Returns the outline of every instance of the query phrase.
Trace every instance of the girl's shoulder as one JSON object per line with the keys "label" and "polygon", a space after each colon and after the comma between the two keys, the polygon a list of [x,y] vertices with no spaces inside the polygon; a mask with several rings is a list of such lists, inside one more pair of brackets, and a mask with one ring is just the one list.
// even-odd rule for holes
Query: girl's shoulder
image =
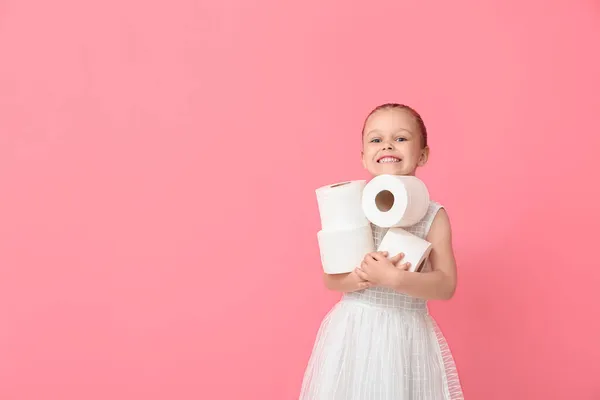
{"label": "girl's shoulder", "polygon": [[436,212],[445,207],[439,202],[434,200],[431,200],[430,199],[428,212],[436,213]]}
{"label": "girl's shoulder", "polygon": [[450,220],[448,214],[444,205],[436,201],[431,200],[426,216],[424,219],[426,224],[426,230],[428,236],[432,234],[436,236],[440,234],[444,236],[449,235],[451,231]]}
{"label": "girl's shoulder", "polygon": [[429,206],[425,216],[422,220],[428,221],[428,225],[431,225],[433,221],[437,216],[440,210],[445,210],[445,207],[440,203],[436,201],[432,200],[430,200]]}

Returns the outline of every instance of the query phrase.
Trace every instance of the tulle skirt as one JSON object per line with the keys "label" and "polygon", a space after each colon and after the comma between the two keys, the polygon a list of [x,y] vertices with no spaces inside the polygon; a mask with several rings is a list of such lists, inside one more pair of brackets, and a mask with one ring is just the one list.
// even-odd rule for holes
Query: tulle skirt
{"label": "tulle skirt", "polygon": [[333,307],[324,319],[318,332],[313,351],[308,363],[301,389],[300,400],[451,400],[464,399],[453,359],[445,339],[426,307],[413,309],[404,309],[370,304],[352,299],[343,299]]}

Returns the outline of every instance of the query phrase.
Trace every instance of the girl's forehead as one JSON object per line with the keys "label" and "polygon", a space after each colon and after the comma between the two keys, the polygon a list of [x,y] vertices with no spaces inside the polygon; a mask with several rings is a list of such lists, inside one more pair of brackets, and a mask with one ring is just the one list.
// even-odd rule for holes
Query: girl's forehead
{"label": "girl's forehead", "polygon": [[400,109],[390,109],[388,110],[379,110],[372,114],[367,120],[365,125],[368,131],[372,129],[375,129],[379,126],[385,127],[383,126],[396,125],[394,126],[402,125],[408,128],[413,126],[415,122],[413,116],[408,112],[404,110]]}
{"label": "girl's forehead", "polygon": [[388,109],[384,109],[378,110],[373,113],[369,116],[369,120],[382,119],[412,119],[413,115],[408,110],[400,108],[390,108]]}

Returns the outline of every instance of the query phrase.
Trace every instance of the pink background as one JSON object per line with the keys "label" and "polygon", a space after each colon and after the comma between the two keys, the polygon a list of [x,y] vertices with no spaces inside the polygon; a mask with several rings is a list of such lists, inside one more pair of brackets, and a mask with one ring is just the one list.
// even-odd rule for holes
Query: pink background
{"label": "pink background", "polygon": [[431,303],[431,309],[448,338],[462,378],[466,399],[599,399],[600,324],[597,319],[600,270],[596,250],[600,216],[598,183],[600,134],[600,7],[595,1],[396,1],[359,2],[310,0],[302,2],[223,0],[151,2],[128,0],[94,2],[13,0],[0,3],[0,399],[17,399],[296,399],[319,322],[338,296],[323,289],[316,236],[319,225],[314,188],[335,181],[365,177],[359,160],[360,126],[367,111],[384,101],[405,101],[421,111],[430,130],[431,162],[422,173],[435,199],[446,205],[453,221],[460,279],[453,301]]}

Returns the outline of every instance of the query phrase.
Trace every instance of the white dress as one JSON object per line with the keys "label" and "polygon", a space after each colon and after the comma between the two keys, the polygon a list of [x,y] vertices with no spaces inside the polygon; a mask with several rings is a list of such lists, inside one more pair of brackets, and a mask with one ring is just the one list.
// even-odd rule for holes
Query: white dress
{"label": "white dress", "polygon": [[[325,317],[318,332],[312,353],[305,373],[299,400],[452,400],[463,399],[462,389],[452,355],[444,336],[428,312],[427,301],[384,288],[376,287],[345,294]],[[418,224],[405,229],[422,238],[426,237],[435,216],[442,206],[432,201],[426,215]],[[387,230],[373,225],[373,234],[376,248]]]}

